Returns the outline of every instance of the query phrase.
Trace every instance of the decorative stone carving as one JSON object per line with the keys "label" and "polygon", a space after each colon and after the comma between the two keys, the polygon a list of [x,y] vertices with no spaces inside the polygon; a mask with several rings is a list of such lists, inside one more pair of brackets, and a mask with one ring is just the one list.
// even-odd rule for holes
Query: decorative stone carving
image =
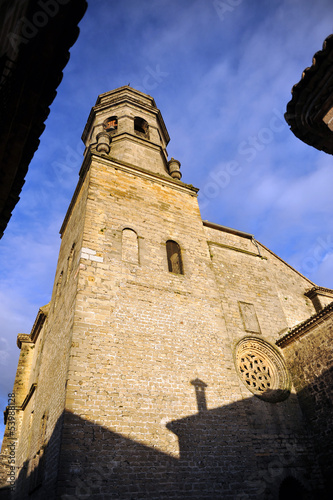
{"label": "decorative stone carving", "polygon": [[111,138],[107,132],[101,132],[97,134],[97,146],[96,148],[98,152],[104,153],[108,154],[110,150],[110,146]]}
{"label": "decorative stone carving", "polygon": [[267,342],[259,338],[245,337],[237,344],[235,351],[235,364],[238,375],[249,390],[259,398],[271,402],[278,402],[287,398],[290,393],[290,379],[283,359],[279,352],[271,345]]}
{"label": "decorative stone carving", "polygon": [[17,346],[18,346],[20,350],[22,346],[22,343],[33,343],[33,340],[32,340],[30,335],[28,334],[19,333],[17,337]]}
{"label": "decorative stone carving", "polygon": [[172,178],[180,180],[182,176],[180,169],[181,163],[173,158],[170,158],[172,159],[168,162],[168,166],[170,175]]}

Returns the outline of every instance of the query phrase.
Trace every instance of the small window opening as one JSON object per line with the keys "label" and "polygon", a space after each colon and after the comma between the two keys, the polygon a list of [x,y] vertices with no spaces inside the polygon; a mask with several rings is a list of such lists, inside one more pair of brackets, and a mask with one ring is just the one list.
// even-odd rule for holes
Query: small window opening
{"label": "small window opening", "polygon": [[111,132],[115,130],[117,130],[118,125],[118,121],[116,116],[113,116],[108,118],[104,121],[103,126],[106,132]]}
{"label": "small window opening", "polygon": [[60,292],[63,276],[63,272],[62,270],[59,276],[58,281],[56,285],[56,292],[54,304],[54,310],[57,306],[60,294]]}
{"label": "small window opening", "polygon": [[74,242],[71,248],[70,253],[68,257],[67,264],[67,269],[66,284],[69,280],[69,278],[72,271],[73,265],[73,258],[75,246],[75,244]]}
{"label": "small window opening", "polygon": [[169,240],[166,243],[168,266],[169,272],[175,273],[178,274],[184,274],[183,271],[183,266],[180,247],[175,241]]}
{"label": "small window opening", "polygon": [[148,123],[147,121],[139,117],[135,117],[134,120],[134,130],[143,134],[146,136],[148,135],[148,127],[149,129]]}

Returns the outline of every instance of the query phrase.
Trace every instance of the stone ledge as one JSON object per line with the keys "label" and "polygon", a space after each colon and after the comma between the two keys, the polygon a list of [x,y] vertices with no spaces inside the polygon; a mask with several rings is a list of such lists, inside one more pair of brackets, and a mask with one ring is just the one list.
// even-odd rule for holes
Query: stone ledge
{"label": "stone ledge", "polygon": [[291,329],[282,337],[275,342],[278,347],[284,347],[286,346],[295,340],[301,337],[311,329],[315,324],[323,322],[329,319],[333,310],[333,302],[329,304],[319,312],[313,315],[309,318],[292,329]]}
{"label": "stone ledge", "polygon": [[33,383],[31,386],[29,391],[22,404],[20,408],[23,411],[25,409],[33,394],[34,393],[37,386],[37,383]]}
{"label": "stone ledge", "polygon": [[25,334],[21,333],[22,334],[18,334],[17,339],[17,345],[20,350],[22,346],[22,343],[34,343],[29,334]]}
{"label": "stone ledge", "polygon": [[203,220],[202,222],[204,226],[214,229],[232,234],[250,239],[254,239],[254,237],[252,234],[248,233],[235,229],[215,223],[213,223],[207,220]]}
{"label": "stone ledge", "polygon": [[333,298],[333,290],[331,289],[319,286],[315,286],[305,292],[304,295],[310,298],[312,298],[315,293],[318,292],[323,294],[327,294],[328,296],[332,296],[332,300]]}
{"label": "stone ledge", "polygon": [[268,260],[267,257],[262,256],[256,253],[252,252],[248,250],[242,249],[241,248],[223,244],[211,241],[207,241],[207,242],[209,246],[211,245],[227,249],[242,253],[256,257],[258,257],[264,260]]}
{"label": "stone ledge", "polygon": [[84,159],[79,174],[79,180],[74,193],[66,214],[62,225],[59,232],[62,237],[75,204],[85,179],[86,175],[89,170],[93,160],[96,159],[101,163],[112,167],[116,170],[121,170],[125,172],[163,185],[166,184],[182,192],[190,192],[191,196],[197,196],[199,189],[190,184],[186,184],[179,180],[174,179],[170,176],[167,177],[136,166],[134,166],[129,163],[120,161],[106,155],[98,153],[96,150],[89,150]]}

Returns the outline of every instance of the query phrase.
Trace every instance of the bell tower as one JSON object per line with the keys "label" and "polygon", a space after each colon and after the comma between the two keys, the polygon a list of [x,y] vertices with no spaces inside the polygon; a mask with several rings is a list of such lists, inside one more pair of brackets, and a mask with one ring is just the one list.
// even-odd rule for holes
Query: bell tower
{"label": "bell tower", "polygon": [[158,174],[167,175],[180,179],[179,165],[175,170],[174,161],[171,166],[168,164],[166,147],[170,139],[162,116],[153,98],[128,86],[125,86],[103,94],[98,97],[96,104],[92,109],[83,133],[82,138],[88,152],[91,148],[112,158]]}

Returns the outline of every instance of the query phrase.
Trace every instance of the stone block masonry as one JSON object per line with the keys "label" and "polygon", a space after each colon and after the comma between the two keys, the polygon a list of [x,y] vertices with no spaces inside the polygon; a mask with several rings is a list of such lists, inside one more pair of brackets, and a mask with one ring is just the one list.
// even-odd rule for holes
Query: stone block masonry
{"label": "stone block masonry", "polygon": [[294,490],[307,492],[309,498],[324,498],[322,475],[315,456],[312,439],[305,427],[301,409],[280,349],[273,345],[281,333],[314,314],[315,308],[305,293],[313,284],[245,233],[202,221],[197,201],[197,189],[180,181],[180,174],[172,178],[165,149],[169,139],[162,117],[153,99],[129,87],[123,87],[99,97],[82,135],[87,147],[78,185],[61,229],[62,240],[51,302],[42,326],[37,321],[26,341],[35,346],[16,381],[25,380],[20,392],[26,405],[17,409],[21,423],[18,436],[17,485],[13,498],[23,500],[70,498],[159,499],[242,499],[279,498],[279,492],[292,483]]}
{"label": "stone block masonry", "polygon": [[319,462],[324,475],[327,490],[332,489],[333,485],[332,474],[333,452],[332,444],[333,440],[333,362],[332,347],[333,325],[332,312],[333,306],[332,302],[316,314],[290,331],[276,342],[282,349],[296,388],[302,410],[307,420]]}

